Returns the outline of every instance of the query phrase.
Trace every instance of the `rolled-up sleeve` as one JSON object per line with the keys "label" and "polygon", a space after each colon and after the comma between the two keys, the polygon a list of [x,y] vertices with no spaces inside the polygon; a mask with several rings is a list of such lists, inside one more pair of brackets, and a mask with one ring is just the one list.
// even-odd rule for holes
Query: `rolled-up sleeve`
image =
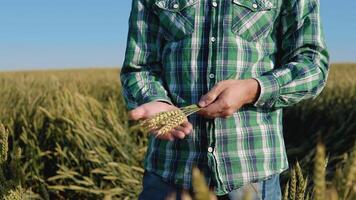
{"label": "rolled-up sleeve", "polygon": [[324,39],[323,31],[320,18],[320,5],[318,0],[292,0],[290,1],[284,1],[283,9],[281,12],[280,25],[278,34],[279,44],[280,66],[269,72],[259,77],[255,78],[259,83],[261,88],[260,96],[254,105],[257,107],[278,108],[290,106],[295,104],[305,99],[315,98],[321,92],[325,85],[328,76],[329,66],[329,56]]}
{"label": "rolled-up sleeve", "polygon": [[157,17],[149,7],[145,0],[133,0],[129,23],[129,30],[125,58],[123,65],[120,72],[120,77],[122,88],[122,94],[126,102],[128,108],[132,109],[142,104],[153,101],[163,101],[172,104],[160,74],[162,72],[161,59],[161,50],[163,42],[163,37],[160,31]]}

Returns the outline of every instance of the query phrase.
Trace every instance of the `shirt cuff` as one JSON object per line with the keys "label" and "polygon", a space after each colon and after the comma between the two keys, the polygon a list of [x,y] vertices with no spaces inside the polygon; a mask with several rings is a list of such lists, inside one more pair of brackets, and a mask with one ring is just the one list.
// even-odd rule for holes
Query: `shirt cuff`
{"label": "shirt cuff", "polygon": [[273,75],[265,75],[255,78],[254,79],[258,81],[260,86],[260,94],[258,99],[254,104],[255,107],[264,107],[271,108],[273,105],[277,100],[279,96],[279,85],[277,80],[275,76]]}
{"label": "shirt cuff", "polygon": [[173,105],[173,104],[169,98],[168,97],[160,96],[148,96],[143,99],[144,100],[139,101],[140,106],[141,105],[145,103],[153,102],[158,101],[165,102],[170,104]]}
{"label": "shirt cuff", "polygon": [[121,91],[125,101],[127,108],[130,110],[134,109],[143,104],[156,101],[161,101],[174,105],[169,97],[168,97],[166,92],[165,91],[159,92],[155,92],[143,93],[145,94],[140,93],[136,96],[133,96],[132,92],[130,90],[123,88],[122,87],[122,91]]}

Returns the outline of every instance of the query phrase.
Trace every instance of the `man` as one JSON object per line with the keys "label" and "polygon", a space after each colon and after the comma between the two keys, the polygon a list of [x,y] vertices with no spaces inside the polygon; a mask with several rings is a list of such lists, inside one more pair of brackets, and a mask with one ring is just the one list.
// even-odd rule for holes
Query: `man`
{"label": "man", "polygon": [[145,171],[143,181],[143,189],[139,199],[164,199],[172,192],[180,193],[182,189],[192,189],[192,167],[196,166],[203,172],[208,183],[220,199],[240,199],[246,187],[252,189],[255,199],[281,199],[279,174],[288,168],[286,152],[283,139],[282,122],[282,108],[294,105],[302,100],[316,97],[321,91],[327,80],[329,56],[327,52],[320,20],[318,0],[133,0],[129,24],[129,32],[125,59],[121,74],[123,92],[132,120],[145,119],[159,112],[171,110],[197,103],[204,108],[198,113],[188,117],[188,121],[168,134],[157,138],[150,134],[148,148],[144,163]]}

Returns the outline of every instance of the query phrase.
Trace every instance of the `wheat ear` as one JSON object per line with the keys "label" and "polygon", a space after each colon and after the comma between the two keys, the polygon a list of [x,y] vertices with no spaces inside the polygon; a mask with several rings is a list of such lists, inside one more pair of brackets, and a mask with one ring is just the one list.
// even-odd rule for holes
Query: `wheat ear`
{"label": "wheat ear", "polygon": [[156,137],[159,136],[163,135],[168,133],[180,125],[187,121],[187,117],[192,114],[199,111],[201,109],[198,105],[194,104],[189,106],[184,107],[174,110],[165,112],[161,112],[157,114],[150,118],[140,122],[139,124],[144,130],[148,132],[153,131],[157,131]]}
{"label": "wheat ear", "polygon": [[325,200],[326,183],[325,182],[325,160],[326,162],[325,155],[325,146],[319,143],[316,148],[316,153],[314,163],[314,186],[315,184],[314,193],[314,199],[317,200]]}

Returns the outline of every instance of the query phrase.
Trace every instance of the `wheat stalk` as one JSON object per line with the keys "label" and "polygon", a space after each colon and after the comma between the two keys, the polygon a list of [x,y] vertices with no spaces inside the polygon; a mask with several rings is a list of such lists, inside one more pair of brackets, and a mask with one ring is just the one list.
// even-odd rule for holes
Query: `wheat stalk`
{"label": "wheat stalk", "polygon": [[196,167],[194,167],[192,173],[193,178],[192,181],[193,187],[195,194],[195,200],[216,200],[217,198],[213,192],[209,190],[209,188],[207,184],[206,183],[203,173]]}
{"label": "wheat stalk", "polygon": [[0,124],[0,165],[4,163],[7,159],[8,145],[8,132],[2,124]]}
{"label": "wheat stalk", "polygon": [[161,112],[148,119],[144,120],[139,123],[139,126],[143,128],[144,130],[148,132],[153,131],[157,131],[156,137],[167,134],[168,133],[180,125],[187,121],[187,117],[192,114],[199,111],[201,109],[198,105],[194,104],[189,106],[184,107],[174,110],[171,111]]}
{"label": "wheat stalk", "polygon": [[304,178],[302,170],[298,161],[297,162],[295,168],[296,173],[298,180],[298,184],[296,198],[298,200],[303,200],[304,198],[307,185],[307,178]]}
{"label": "wheat stalk", "polygon": [[289,180],[286,184],[284,189],[283,200],[288,200],[289,192],[289,187],[290,183]]}
{"label": "wheat stalk", "polygon": [[297,181],[296,172],[293,168],[291,172],[292,173],[291,176],[290,184],[289,187],[290,187],[289,190],[289,199],[291,200],[295,200],[296,193]]}
{"label": "wheat stalk", "polygon": [[345,168],[346,172],[345,183],[346,183],[344,187],[345,187],[345,191],[343,195],[343,199],[347,199],[347,198],[351,192],[352,194],[352,189],[354,189],[353,193],[354,191],[355,193],[355,184],[354,186],[356,179],[356,144],[355,144],[351,153],[350,158]]}
{"label": "wheat stalk", "polygon": [[326,161],[325,156],[325,146],[319,143],[316,148],[316,153],[314,163],[314,186],[315,184],[314,193],[314,199],[317,200],[325,200],[326,185],[325,178],[325,170],[326,166],[325,165]]}

